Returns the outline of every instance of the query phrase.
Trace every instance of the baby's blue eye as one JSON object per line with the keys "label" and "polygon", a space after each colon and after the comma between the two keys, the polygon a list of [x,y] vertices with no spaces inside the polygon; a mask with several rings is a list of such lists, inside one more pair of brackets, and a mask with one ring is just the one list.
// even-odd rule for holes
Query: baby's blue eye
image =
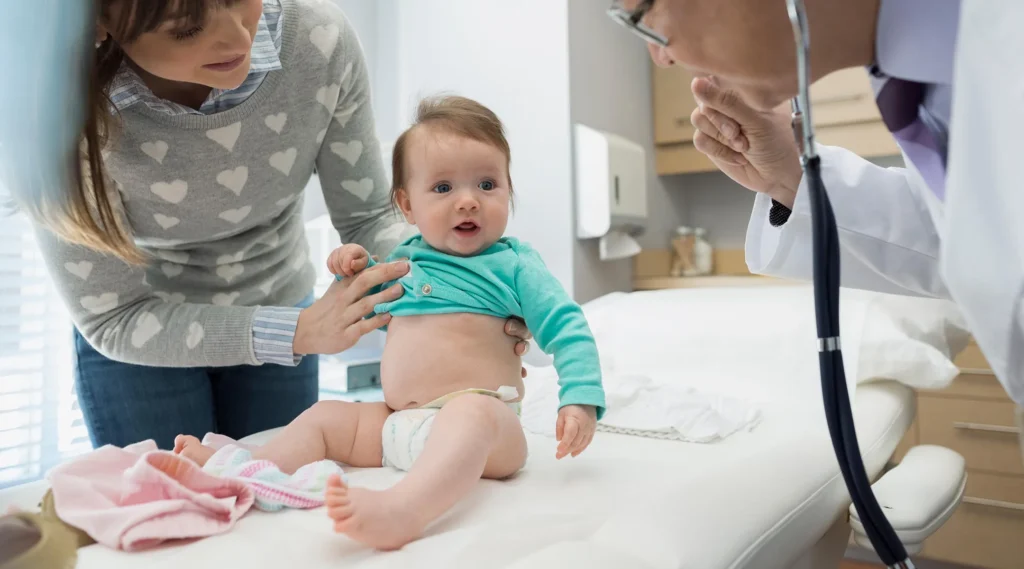
{"label": "baby's blue eye", "polygon": [[481,182],[478,186],[481,190],[488,191],[494,189],[495,185],[493,181],[486,180]]}
{"label": "baby's blue eye", "polygon": [[452,188],[451,188],[450,184],[445,183],[441,183],[434,187],[434,191],[440,193],[446,193],[450,192]]}

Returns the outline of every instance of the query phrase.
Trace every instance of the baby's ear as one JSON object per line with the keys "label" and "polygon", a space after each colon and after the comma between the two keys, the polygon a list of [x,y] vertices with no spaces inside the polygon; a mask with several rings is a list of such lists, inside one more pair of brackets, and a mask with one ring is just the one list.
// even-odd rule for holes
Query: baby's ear
{"label": "baby's ear", "polygon": [[394,201],[407,221],[410,225],[415,225],[414,218],[408,193],[404,188],[399,188],[395,193],[395,197]]}

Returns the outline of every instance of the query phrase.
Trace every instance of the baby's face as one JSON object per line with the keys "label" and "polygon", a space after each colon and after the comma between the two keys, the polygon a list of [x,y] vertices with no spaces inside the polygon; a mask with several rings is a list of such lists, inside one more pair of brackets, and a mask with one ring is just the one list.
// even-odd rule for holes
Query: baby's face
{"label": "baby's face", "polygon": [[397,201],[408,222],[417,226],[425,241],[436,249],[453,255],[470,256],[482,252],[502,237],[507,226],[510,204],[509,176],[504,153],[491,145],[436,129],[419,127],[409,137],[405,161],[406,185],[399,193]]}

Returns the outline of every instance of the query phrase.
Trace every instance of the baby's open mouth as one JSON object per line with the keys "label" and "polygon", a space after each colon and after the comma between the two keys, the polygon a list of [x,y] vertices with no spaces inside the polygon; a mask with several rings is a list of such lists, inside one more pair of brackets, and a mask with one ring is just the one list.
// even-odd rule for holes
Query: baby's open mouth
{"label": "baby's open mouth", "polygon": [[456,232],[461,235],[471,235],[476,233],[480,229],[479,225],[474,222],[469,221],[461,223],[454,228]]}

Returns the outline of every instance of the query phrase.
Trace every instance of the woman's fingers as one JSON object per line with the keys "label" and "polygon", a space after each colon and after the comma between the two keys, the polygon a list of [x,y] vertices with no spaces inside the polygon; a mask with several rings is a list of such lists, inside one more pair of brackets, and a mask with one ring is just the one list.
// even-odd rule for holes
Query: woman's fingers
{"label": "woman's fingers", "polygon": [[384,283],[394,280],[403,276],[408,272],[409,266],[407,262],[394,262],[392,263],[380,264],[363,271],[351,281],[348,290],[353,298],[359,298],[365,296],[371,289]]}
{"label": "woman's fingers", "polygon": [[742,166],[748,164],[743,155],[727,147],[713,138],[700,131],[695,133],[693,141],[696,148],[711,159],[738,166]]}
{"label": "woman's fingers", "polygon": [[375,294],[364,296],[355,302],[350,304],[342,310],[341,318],[343,323],[347,327],[373,312],[375,306],[382,303],[392,301],[400,297],[403,292],[402,284],[396,283],[390,287]]}
{"label": "woman's fingers", "polygon": [[371,318],[365,318],[360,320],[348,329],[355,331],[360,338],[365,335],[378,329],[388,324],[391,319],[390,313],[385,313],[381,314],[378,314]]}

